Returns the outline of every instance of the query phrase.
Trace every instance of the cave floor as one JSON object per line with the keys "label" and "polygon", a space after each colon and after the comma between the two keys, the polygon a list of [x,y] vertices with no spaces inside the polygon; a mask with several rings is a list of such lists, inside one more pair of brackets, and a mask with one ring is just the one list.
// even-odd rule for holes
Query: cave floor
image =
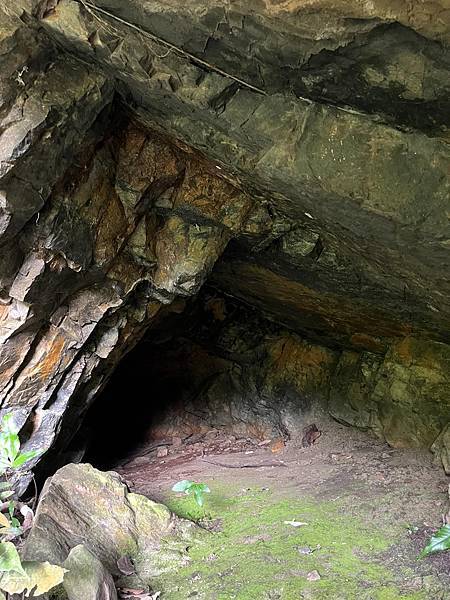
{"label": "cave floor", "polygon": [[[448,481],[439,467],[433,466],[430,455],[421,451],[393,449],[367,434],[325,420],[316,422],[323,434],[314,445],[303,449],[299,440],[292,440],[285,445],[276,440],[261,446],[250,440],[236,440],[214,431],[191,444],[174,440],[176,445],[143,447],[131,458],[116,467],[133,490],[165,503],[177,514],[197,521],[212,532],[207,541],[193,546],[189,552],[190,560],[169,577],[162,576],[153,583],[154,591],[161,591],[161,598],[169,600],[200,599],[353,599],[374,600],[450,598],[450,553],[444,553],[417,560],[418,554],[434,530],[440,526],[446,509]],[[192,498],[171,492],[172,485],[181,478],[207,483],[211,490],[202,509],[195,505]]]}

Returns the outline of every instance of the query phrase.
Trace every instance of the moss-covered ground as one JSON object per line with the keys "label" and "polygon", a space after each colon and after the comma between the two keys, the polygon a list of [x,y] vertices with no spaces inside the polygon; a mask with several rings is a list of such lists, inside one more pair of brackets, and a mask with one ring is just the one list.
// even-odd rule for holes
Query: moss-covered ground
{"label": "moss-covered ground", "polygon": [[[330,436],[320,446],[304,451],[293,448],[284,452],[281,457],[289,468],[257,469],[217,468],[199,458],[188,463],[165,463],[161,476],[155,470],[153,478],[139,466],[132,474],[140,491],[157,490],[156,497],[178,515],[196,521],[207,530],[190,546],[187,560],[152,582],[152,589],[161,591],[163,600],[184,600],[190,598],[201,600],[307,600],[444,600],[450,597],[450,565],[444,557],[417,561],[418,554],[434,525],[438,525],[445,502],[446,487],[441,472],[432,468],[428,457],[400,451],[385,451],[386,447],[371,440],[346,438],[345,452],[333,453],[338,439]],[[207,483],[211,489],[202,508],[197,507],[192,497],[170,491],[172,483],[186,477]],[[251,458],[241,454],[227,456],[229,464],[242,464]],[[266,455],[261,452],[260,460],[267,460]],[[296,527],[289,521],[303,524]],[[250,460],[258,460],[255,453]]]}
{"label": "moss-covered ground", "polygon": [[[253,600],[282,598],[287,600],[303,598],[326,599],[353,599],[393,600],[397,598],[416,600],[428,598],[424,592],[404,591],[403,583],[412,574],[406,569],[396,573],[384,565],[384,553],[408,533],[404,523],[382,528],[379,523],[351,515],[351,510],[341,501],[320,501],[307,497],[281,500],[274,498],[268,489],[251,488],[244,491],[219,488],[207,496],[204,509],[199,509],[191,498],[169,498],[166,503],[178,515],[212,525],[219,525],[220,530],[205,536],[204,541],[190,549],[190,562],[167,580],[158,582],[165,591],[164,597],[168,599],[201,598],[224,600],[234,599]],[[319,572],[320,579],[308,581],[308,573]],[[288,521],[306,523],[296,527]]]}

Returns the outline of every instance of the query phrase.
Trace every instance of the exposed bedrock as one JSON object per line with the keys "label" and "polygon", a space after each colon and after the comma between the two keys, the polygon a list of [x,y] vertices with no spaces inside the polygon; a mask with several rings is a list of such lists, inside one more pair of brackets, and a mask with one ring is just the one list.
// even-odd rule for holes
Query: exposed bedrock
{"label": "exposed bedrock", "polygon": [[[86,11],[77,1],[63,0],[55,12],[41,22],[46,31],[64,47],[115,76],[120,93],[142,121],[151,127],[158,126],[165,132],[200,150],[231,178],[248,189],[280,223],[269,239],[262,242],[268,252],[259,262],[267,256],[281,276],[292,265],[288,278],[332,294],[341,283],[352,290],[355,306],[360,298],[386,307],[400,327],[422,330],[448,340],[441,324],[449,318],[449,267],[448,174],[450,159],[445,126],[442,135],[430,136],[417,130],[405,131],[389,126],[381,114],[380,119],[313,100],[298,97],[286,90],[258,92],[167,48],[124,24],[105,15]],[[409,81],[411,68],[399,65],[395,63]],[[271,245],[281,244],[281,251],[270,257]],[[149,5],[145,4],[138,24],[142,26]],[[441,40],[440,55],[447,56],[445,40]],[[301,248],[302,236],[306,238],[306,246]],[[394,58],[388,49],[386,56]]]}
{"label": "exposed bedrock", "polygon": [[[221,294],[233,296],[285,330],[303,349],[276,368],[287,375],[307,368],[309,382],[317,376],[305,347],[329,358],[321,399],[337,419],[375,431],[393,445],[433,446],[448,466],[450,270],[449,165],[450,12],[442,2],[352,3],[343,1],[285,2],[136,2],[62,0],[57,3],[22,1],[0,11],[0,410],[13,413],[29,446],[60,451],[69,443],[90,406],[122,358],[140,340],[181,312],[206,281]],[[295,387],[299,403],[308,393]]]}

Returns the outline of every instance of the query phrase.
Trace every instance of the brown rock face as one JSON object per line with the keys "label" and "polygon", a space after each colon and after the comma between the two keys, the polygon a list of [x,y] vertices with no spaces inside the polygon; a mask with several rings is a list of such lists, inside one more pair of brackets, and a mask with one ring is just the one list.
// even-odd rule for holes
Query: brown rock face
{"label": "brown rock face", "polygon": [[[86,411],[123,356],[149,331],[198,293],[205,281],[285,326],[302,339],[293,349],[289,333],[281,348],[271,347],[275,379],[290,381],[302,376],[302,360],[308,364],[307,377],[330,398],[330,410],[339,420],[373,428],[391,443],[430,446],[448,421],[448,379],[450,230],[448,217],[449,167],[450,12],[442,2],[349,2],[342,0],[263,2],[160,2],[100,0],[90,3],[62,0],[48,11],[42,3],[23,0],[0,10],[0,410],[13,413],[29,448],[62,449],[76,432]],[[226,308],[221,299],[210,310],[226,321]],[[299,397],[308,393],[301,384],[294,386]]]}

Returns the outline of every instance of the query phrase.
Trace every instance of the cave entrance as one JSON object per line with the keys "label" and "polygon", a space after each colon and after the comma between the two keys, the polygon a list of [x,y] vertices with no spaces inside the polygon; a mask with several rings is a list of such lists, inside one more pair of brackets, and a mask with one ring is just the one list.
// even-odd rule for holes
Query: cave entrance
{"label": "cave entrance", "polygon": [[[433,524],[439,523],[446,505],[445,476],[426,451],[391,448],[371,433],[339,424],[328,415],[330,389],[337,386],[339,351],[304,340],[296,334],[262,317],[257,311],[208,287],[195,300],[189,301],[182,312],[169,314],[148,332],[122,362],[86,416],[80,439],[89,441],[84,459],[103,469],[115,469],[133,490],[163,503],[180,516],[188,518],[214,533],[201,548],[196,548],[178,575],[155,581],[155,589],[162,589],[168,598],[354,598],[409,597],[426,590],[422,582],[429,581],[437,590],[448,589],[450,570],[446,556],[435,556],[424,562],[416,559],[433,532]],[[192,498],[171,491],[174,483],[186,479],[207,484],[210,490],[201,507]],[[315,595],[323,583],[324,595]]]}
{"label": "cave entrance", "polygon": [[195,301],[191,301],[182,313],[173,313],[157,326],[151,329],[136,347],[123,359],[105,388],[87,414],[78,439],[88,441],[85,459],[100,468],[111,468],[141,452],[148,452],[160,457],[182,450],[186,456],[215,452],[251,451],[259,447],[280,448],[293,436],[306,436],[304,444],[313,443],[320,434],[314,422],[314,415],[324,415],[328,384],[326,370],[331,368],[335,360],[333,351],[308,344],[291,332],[263,318],[254,309],[207,288]]}

